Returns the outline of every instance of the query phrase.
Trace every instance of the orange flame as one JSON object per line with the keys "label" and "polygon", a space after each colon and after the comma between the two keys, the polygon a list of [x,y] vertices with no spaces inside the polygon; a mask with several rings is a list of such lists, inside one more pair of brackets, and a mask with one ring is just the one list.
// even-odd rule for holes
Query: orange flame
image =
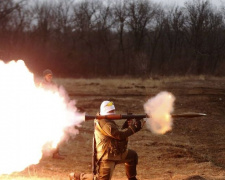
{"label": "orange flame", "polygon": [[1,146],[0,151],[0,174],[10,174],[10,173],[23,170],[30,165],[39,163],[39,162],[42,157],[43,148],[46,143],[50,143],[53,149],[57,144],[61,140],[65,138],[65,130],[74,135],[79,131],[73,127],[78,126],[84,119],[84,114],[78,113],[75,105],[75,101],[70,100],[66,92],[62,87],[58,88],[55,87],[54,90],[46,90],[35,85],[33,74],[28,69],[23,61],[19,60],[20,61],[12,61],[6,64],[2,61],[0,61],[0,86],[1,84],[0,93],[0,142]]}

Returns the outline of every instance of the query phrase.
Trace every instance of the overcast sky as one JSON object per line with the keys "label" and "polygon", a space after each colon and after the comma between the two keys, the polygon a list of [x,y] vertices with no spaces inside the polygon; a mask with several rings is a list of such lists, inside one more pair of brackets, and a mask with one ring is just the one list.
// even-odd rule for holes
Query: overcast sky
{"label": "overcast sky", "polygon": [[[181,6],[184,5],[184,2],[188,2],[188,1],[192,2],[194,0],[149,0],[156,3],[160,3],[164,6],[168,6],[168,5],[170,6],[177,5]],[[225,0],[209,0],[212,4],[218,6],[216,7],[221,7],[221,6],[225,7]],[[41,1],[39,2],[55,1],[57,2],[59,0],[31,0],[29,1],[33,3],[34,2]],[[111,2],[111,0],[102,0],[100,1],[107,2]],[[75,0],[75,2],[78,2],[83,0]],[[21,1],[19,0],[13,0],[16,1]],[[119,1],[124,1],[122,0],[116,0]]]}
{"label": "overcast sky", "polygon": [[[191,1],[192,3],[192,0],[151,0],[154,2],[159,2],[163,4],[164,5],[178,5],[182,6],[184,3],[185,2]],[[221,6],[222,4],[225,5],[225,0],[211,0],[210,2],[215,5],[217,6]]]}

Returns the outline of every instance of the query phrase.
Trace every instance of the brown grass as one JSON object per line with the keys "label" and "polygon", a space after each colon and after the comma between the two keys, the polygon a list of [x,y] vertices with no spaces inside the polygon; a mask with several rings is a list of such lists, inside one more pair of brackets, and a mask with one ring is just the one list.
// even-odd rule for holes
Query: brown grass
{"label": "brown grass", "polygon": [[[127,111],[135,113],[143,113],[143,105],[146,100],[160,92],[166,90],[174,94],[176,98],[175,107],[175,112],[185,112],[190,111],[207,113],[206,117],[187,119],[183,118],[174,120],[173,130],[163,135],[154,135],[145,128],[141,131],[129,138],[129,148],[136,150],[139,156],[138,177],[141,180],[151,179],[152,180],[192,180],[196,179],[221,180],[225,180],[225,142],[225,123],[224,119],[225,115],[225,82],[224,78],[220,78],[203,76],[197,77],[178,77],[146,79],[131,79],[127,78],[107,79],[56,79],[56,82],[64,86],[68,92],[71,98],[77,100],[77,106],[90,114],[94,114],[98,111],[101,101],[108,99],[114,101],[118,113],[126,113]],[[93,127],[93,122],[85,122],[80,129],[79,135],[65,143],[61,147],[61,152],[67,155],[66,160],[55,160],[48,156],[43,157],[38,165],[33,165],[21,172],[0,176],[0,179],[35,180],[62,180],[67,179],[68,174],[72,171],[85,172],[91,172],[91,159]],[[112,180],[126,180],[123,165],[118,165],[115,170]],[[124,121],[119,122],[120,126]]]}

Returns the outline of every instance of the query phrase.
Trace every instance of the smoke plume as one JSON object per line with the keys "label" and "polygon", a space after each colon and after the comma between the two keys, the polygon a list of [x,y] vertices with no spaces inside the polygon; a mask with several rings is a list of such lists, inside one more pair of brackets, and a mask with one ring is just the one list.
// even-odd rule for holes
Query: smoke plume
{"label": "smoke plume", "polygon": [[172,129],[173,122],[172,118],[170,114],[171,113],[173,112],[173,104],[175,100],[175,98],[171,93],[167,92],[161,92],[154,97],[149,99],[144,105],[144,109],[147,114],[150,118],[148,118],[146,122],[147,128],[156,134],[163,134]]}
{"label": "smoke plume", "polygon": [[84,119],[84,114],[78,112],[75,106],[76,102],[74,100],[70,100],[64,88],[55,86],[47,90],[38,86],[34,81],[34,76],[28,69],[22,60],[16,61],[11,61],[6,64],[2,61],[0,61],[0,110],[0,141],[1,145],[0,152],[0,174],[9,174],[16,171],[21,171],[32,164],[37,164],[42,157],[44,148],[48,143],[48,148],[55,148],[59,142],[71,135],[76,135],[78,132],[77,128]]}

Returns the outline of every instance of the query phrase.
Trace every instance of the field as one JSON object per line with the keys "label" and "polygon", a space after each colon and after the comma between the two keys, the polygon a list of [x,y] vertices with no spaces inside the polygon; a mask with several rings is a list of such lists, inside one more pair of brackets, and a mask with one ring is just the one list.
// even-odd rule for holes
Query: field
{"label": "field", "polygon": [[[139,158],[139,163],[137,168],[139,180],[203,180],[225,180],[225,79],[221,78],[198,76],[200,77],[177,77],[165,78],[143,79],[130,79],[126,78],[116,79],[56,79],[57,83],[63,85],[69,94],[71,98],[77,100],[77,107],[90,114],[96,114],[99,110],[99,106],[103,100],[113,100],[118,113],[125,113],[130,112],[138,114],[143,114],[143,104],[150,98],[162,91],[167,91],[172,93],[176,97],[174,113],[195,112],[207,113],[207,116],[195,118],[183,118],[175,119],[172,130],[163,135],[154,135],[144,127],[142,130],[129,138],[129,148],[137,151]],[[79,129],[79,133],[75,138],[63,143],[61,147],[61,152],[67,155],[65,160],[59,160],[53,159],[49,156],[43,157],[38,165],[32,165],[22,172],[14,173],[10,175],[1,175],[0,179],[37,180],[49,179],[60,180],[68,179],[68,174],[73,171],[91,173],[92,140],[93,132],[93,122],[84,122]],[[125,180],[126,178],[123,165],[117,165],[113,176],[113,180]],[[117,122],[122,125],[124,121]]]}

